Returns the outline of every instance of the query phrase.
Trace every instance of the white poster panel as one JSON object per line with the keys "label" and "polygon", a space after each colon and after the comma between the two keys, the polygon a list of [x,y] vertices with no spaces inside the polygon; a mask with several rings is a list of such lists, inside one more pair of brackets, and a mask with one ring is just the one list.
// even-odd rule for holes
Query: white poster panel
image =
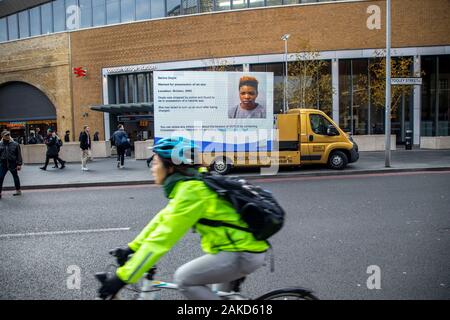
{"label": "white poster panel", "polygon": [[273,73],[259,72],[225,72],[181,71],[155,71],[153,75],[154,83],[154,102],[155,142],[162,138],[181,136],[195,142],[203,151],[255,151],[259,150],[270,151],[272,147],[273,127]]}

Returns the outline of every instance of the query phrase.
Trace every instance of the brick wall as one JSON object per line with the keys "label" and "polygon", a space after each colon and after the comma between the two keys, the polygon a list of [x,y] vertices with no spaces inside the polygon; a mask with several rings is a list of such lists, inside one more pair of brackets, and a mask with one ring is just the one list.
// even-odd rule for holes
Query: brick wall
{"label": "brick wall", "polygon": [[[306,39],[315,50],[336,50],[374,48],[382,48],[385,44],[385,1],[368,0],[358,2],[306,5],[217,13],[164,19],[84,30],[9,43],[0,45],[0,83],[11,80],[24,80],[39,87],[48,95],[58,109],[58,127],[62,130],[70,127],[72,111],[75,130],[71,132],[79,132],[84,124],[88,124],[93,132],[98,130],[104,139],[103,113],[90,111],[90,106],[102,103],[102,88],[101,69],[105,67],[220,57],[282,53],[285,48],[279,36],[290,32],[289,51],[299,51],[299,44]],[[392,25],[392,47],[409,47],[443,45],[450,45],[450,0],[393,0]],[[368,30],[365,23],[369,16],[366,12],[369,5],[381,6],[382,30]],[[72,66],[88,68],[88,77],[76,78],[70,71]],[[70,107],[70,85],[72,86],[73,102],[73,111]],[[67,59],[70,41],[71,59],[69,66]]]}
{"label": "brick wall", "polygon": [[12,81],[21,81],[32,85],[41,90],[50,100],[56,108],[58,131],[63,134],[67,129],[73,132],[72,111],[72,104],[70,84],[69,53],[69,39],[68,34],[63,33],[49,36],[39,37],[6,43],[0,45],[0,85]]}

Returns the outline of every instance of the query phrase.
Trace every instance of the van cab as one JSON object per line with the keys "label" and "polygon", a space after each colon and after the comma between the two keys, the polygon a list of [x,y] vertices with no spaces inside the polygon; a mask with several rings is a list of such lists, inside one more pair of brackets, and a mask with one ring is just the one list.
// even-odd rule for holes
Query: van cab
{"label": "van cab", "polygon": [[315,109],[290,109],[287,114],[278,115],[277,120],[277,127],[279,130],[279,135],[280,151],[289,151],[284,147],[290,143],[285,143],[295,137],[290,144],[292,145],[294,141],[299,142],[297,147],[300,152],[300,161],[301,165],[314,164],[326,164],[333,169],[344,169],[348,163],[356,162],[359,158],[358,147],[351,137],[346,133],[330,118],[322,111]]}

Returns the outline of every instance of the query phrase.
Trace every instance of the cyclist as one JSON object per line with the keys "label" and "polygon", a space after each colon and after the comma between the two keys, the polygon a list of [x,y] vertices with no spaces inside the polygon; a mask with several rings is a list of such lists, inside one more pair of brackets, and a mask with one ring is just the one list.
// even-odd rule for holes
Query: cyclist
{"label": "cyclist", "polygon": [[[201,247],[206,254],[179,267],[175,273],[174,280],[186,298],[196,300],[216,300],[220,299],[212,290],[231,291],[231,281],[239,279],[253,272],[265,263],[265,253],[269,248],[268,242],[255,240],[251,233],[228,227],[212,227],[196,223],[201,218],[221,221],[243,227],[248,227],[230,203],[220,198],[200,180],[200,172],[205,169],[193,164],[196,157],[197,149],[193,143],[181,138],[168,138],[160,140],[153,148],[154,154],[151,171],[156,184],[162,185],[165,195],[169,200],[167,206],[159,212],[127,247],[116,249],[114,253],[120,265],[114,276],[107,279],[99,290],[100,296],[104,298],[113,297],[124,285],[135,283],[166,253],[192,228],[201,235]],[[213,290],[210,289],[209,284],[213,284]]]}

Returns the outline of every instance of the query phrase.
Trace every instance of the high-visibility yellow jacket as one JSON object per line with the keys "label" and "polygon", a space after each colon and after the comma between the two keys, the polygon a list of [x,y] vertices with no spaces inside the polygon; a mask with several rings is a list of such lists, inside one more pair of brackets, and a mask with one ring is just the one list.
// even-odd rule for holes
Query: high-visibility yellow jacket
{"label": "high-visibility yellow jacket", "polygon": [[176,173],[165,179],[164,186],[166,194],[170,200],[167,206],[158,213],[132,242],[127,245],[135,252],[125,265],[117,269],[116,275],[125,283],[135,283],[166,253],[193,227],[201,236],[201,245],[204,252],[211,254],[215,254],[221,251],[227,251],[236,252],[240,251],[255,252],[265,252],[269,247],[268,242],[256,240],[251,233],[228,227],[212,227],[196,223],[199,219],[204,218],[212,220],[217,220],[246,228],[247,224],[241,220],[239,215],[229,202],[221,198],[201,181],[197,179]]}

